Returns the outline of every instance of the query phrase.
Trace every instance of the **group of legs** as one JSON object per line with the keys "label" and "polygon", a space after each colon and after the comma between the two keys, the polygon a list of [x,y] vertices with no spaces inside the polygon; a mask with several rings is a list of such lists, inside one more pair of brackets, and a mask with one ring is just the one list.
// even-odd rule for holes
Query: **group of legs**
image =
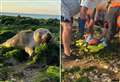
{"label": "group of legs", "polygon": [[[106,41],[110,41],[117,32],[118,30],[119,32],[119,28],[117,28],[116,23],[117,22],[116,17],[120,15],[120,7],[112,7],[108,10],[110,11],[106,11],[106,17],[104,22],[103,20],[104,28],[104,29],[102,33],[103,33],[101,37],[104,37],[108,40]],[[94,23],[94,12],[95,8],[89,8],[84,6],[80,6],[80,18],[79,22],[80,32],[80,37],[83,37],[84,33],[84,28],[86,27],[88,30],[87,34],[90,35],[94,34],[93,33],[91,30],[93,29]],[[62,41],[64,50],[64,55],[68,57],[69,57],[71,53],[69,52],[71,51],[70,47],[71,39],[72,25],[72,21],[70,20],[64,20],[64,17],[62,17],[61,25],[62,29],[62,33],[61,33],[62,35],[62,39],[61,37]]]}
{"label": "group of legs", "polygon": [[[94,9],[89,9],[86,7],[81,7],[80,10],[80,18],[79,22],[82,22],[78,25],[81,25],[78,27],[82,27],[80,29],[80,33],[81,39],[83,37],[84,33],[84,28],[85,26],[89,29],[91,30],[93,27],[94,22],[93,17],[93,13]],[[71,38],[72,26],[72,22],[70,21],[66,21],[62,20],[61,23],[62,31],[61,35],[62,33],[62,39],[61,37],[62,40],[64,51],[65,56],[70,56],[71,52],[70,54],[71,50],[70,48]],[[89,34],[92,34],[92,32],[89,32]]]}

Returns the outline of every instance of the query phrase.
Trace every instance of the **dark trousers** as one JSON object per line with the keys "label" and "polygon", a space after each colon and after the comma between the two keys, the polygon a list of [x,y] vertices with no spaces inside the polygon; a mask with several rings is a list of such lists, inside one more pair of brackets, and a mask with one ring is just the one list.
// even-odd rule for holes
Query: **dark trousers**
{"label": "dark trousers", "polygon": [[80,36],[82,38],[84,34],[85,26],[85,24],[86,20],[83,20],[79,18],[78,22],[79,26]]}
{"label": "dark trousers", "polygon": [[109,11],[106,15],[106,20],[109,24],[108,32],[107,35],[107,39],[110,40],[114,37],[114,36],[119,30],[119,28],[117,26],[117,18],[120,14],[120,7],[111,7]]}

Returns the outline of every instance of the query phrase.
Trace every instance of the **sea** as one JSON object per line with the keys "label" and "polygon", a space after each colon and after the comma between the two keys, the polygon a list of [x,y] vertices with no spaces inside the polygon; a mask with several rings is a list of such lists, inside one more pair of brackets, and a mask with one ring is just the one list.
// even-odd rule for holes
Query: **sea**
{"label": "sea", "polygon": [[51,18],[52,19],[59,19],[60,21],[60,15],[50,15],[44,14],[46,15],[40,14],[34,14],[22,13],[12,13],[4,12],[0,12],[0,15],[13,16],[18,16],[19,15],[25,17],[30,17],[38,19],[47,19]]}

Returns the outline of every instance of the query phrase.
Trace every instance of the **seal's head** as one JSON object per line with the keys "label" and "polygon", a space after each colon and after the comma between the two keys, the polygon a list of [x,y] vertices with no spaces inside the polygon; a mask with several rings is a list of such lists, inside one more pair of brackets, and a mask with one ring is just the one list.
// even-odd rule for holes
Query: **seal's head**
{"label": "seal's head", "polygon": [[51,41],[52,37],[52,36],[51,32],[47,29],[43,28],[40,28],[36,30],[35,29],[33,37],[35,42],[38,44],[43,43],[47,43]]}

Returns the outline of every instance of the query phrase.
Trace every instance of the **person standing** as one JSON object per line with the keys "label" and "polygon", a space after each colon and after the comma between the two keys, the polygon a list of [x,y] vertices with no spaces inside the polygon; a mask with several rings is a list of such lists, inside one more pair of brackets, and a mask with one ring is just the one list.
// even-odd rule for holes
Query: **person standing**
{"label": "person standing", "polygon": [[108,12],[106,16],[106,18],[107,16],[106,21],[108,21],[109,26],[108,30],[107,39],[109,40],[113,39],[114,35],[120,30],[120,28],[118,28],[117,23],[117,19],[120,15],[120,0],[111,0],[109,7]]}
{"label": "person standing", "polygon": [[72,23],[71,17],[72,17],[78,13],[80,12],[80,0],[61,0],[61,20],[62,34],[62,39],[61,37],[64,49],[64,54],[65,58],[70,58],[71,57],[70,53],[71,55],[70,50],[71,35]]}

